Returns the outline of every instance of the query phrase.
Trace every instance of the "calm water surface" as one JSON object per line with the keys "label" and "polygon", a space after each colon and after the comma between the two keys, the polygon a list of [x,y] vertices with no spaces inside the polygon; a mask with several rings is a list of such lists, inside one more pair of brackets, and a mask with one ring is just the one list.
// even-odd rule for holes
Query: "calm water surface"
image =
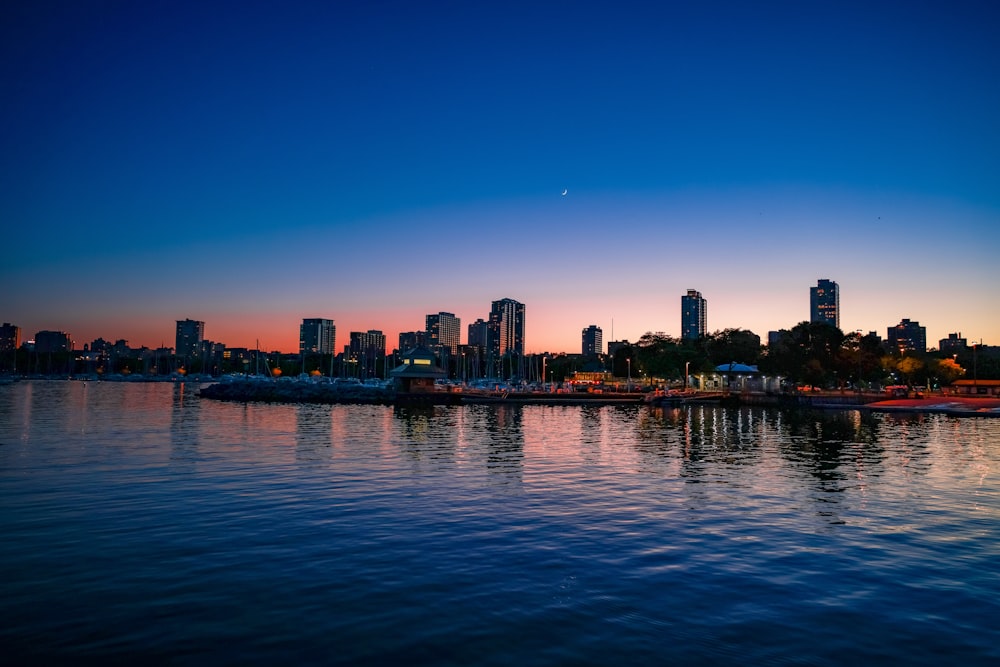
{"label": "calm water surface", "polygon": [[1000,659],[1000,420],[688,407],[451,407],[400,409],[373,406],[245,405],[200,400],[191,386],[30,381],[0,388],[0,647],[14,662],[131,659],[177,664],[465,664],[490,665],[750,663],[838,665],[846,663],[997,664]]}

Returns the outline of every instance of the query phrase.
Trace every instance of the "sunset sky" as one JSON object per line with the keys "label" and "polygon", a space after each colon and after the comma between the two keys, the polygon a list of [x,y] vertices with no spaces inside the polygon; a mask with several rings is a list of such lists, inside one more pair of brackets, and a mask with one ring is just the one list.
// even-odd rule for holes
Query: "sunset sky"
{"label": "sunset sky", "polygon": [[838,3],[334,2],[5,2],[0,12],[0,230],[0,320],[18,325],[26,339],[43,329],[68,331],[80,347],[98,337],[149,346],[172,345],[176,319],[204,319],[206,338],[235,346],[295,351],[302,317],[334,318],[339,349],[353,330],[381,329],[393,348],[399,332],[422,329],[426,313],[453,312],[466,324],[488,314],[491,301],[507,297],[526,303],[527,351],[579,351],[582,328],[601,325],[605,339],[637,339],[648,330],[680,335],[680,298],[697,288],[708,301],[708,329],[747,328],[761,336],[809,318],[809,287],[825,277],[841,285],[841,329],[879,333],[907,317],[926,326],[929,346],[952,332],[1000,345],[1000,39],[1000,7],[994,3]]}

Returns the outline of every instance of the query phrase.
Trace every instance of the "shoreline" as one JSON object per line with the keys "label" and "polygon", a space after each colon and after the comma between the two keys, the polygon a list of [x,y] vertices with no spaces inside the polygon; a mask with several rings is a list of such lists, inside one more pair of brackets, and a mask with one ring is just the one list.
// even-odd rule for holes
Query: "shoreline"
{"label": "shoreline", "polygon": [[[649,405],[653,407],[673,407],[711,403],[746,406],[792,407],[828,410],[856,410],[868,412],[903,413],[935,413],[967,417],[1000,417],[1000,397],[937,396],[860,401],[852,401],[850,396],[836,395],[779,396],[731,395],[723,397],[718,395],[667,397],[651,401],[649,393],[574,393],[443,391],[401,394],[383,387],[359,385],[341,386],[315,383],[238,381],[217,383],[201,387],[199,394],[205,398],[238,402],[349,404],[374,404],[408,406],[458,405],[541,405],[562,406]],[[868,399],[879,399],[874,395],[869,395]]]}

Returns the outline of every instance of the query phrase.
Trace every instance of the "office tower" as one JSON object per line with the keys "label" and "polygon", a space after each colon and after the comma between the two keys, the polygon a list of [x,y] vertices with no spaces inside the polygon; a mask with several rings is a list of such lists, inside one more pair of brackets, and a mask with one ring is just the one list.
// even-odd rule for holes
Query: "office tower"
{"label": "office tower", "polygon": [[594,356],[603,354],[602,329],[595,325],[591,325],[582,330],[582,354],[585,356]]}
{"label": "office tower", "polygon": [[17,350],[21,344],[21,331],[20,327],[7,323],[3,323],[0,327],[0,352]]}
{"label": "office tower", "polygon": [[425,316],[425,329],[428,346],[433,347],[439,346],[448,348],[450,354],[456,354],[460,341],[460,318],[455,317],[453,313],[442,312]]}
{"label": "office tower", "polygon": [[35,336],[35,351],[38,353],[44,353],[68,351],[73,351],[73,346],[70,334],[59,331],[46,331],[38,331]]}
{"label": "office tower", "polygon": [[901,352],[907,350],[921,352],[926,352],[926,327],[920,326],[918,322],[907,319],[902,319],[898,325],[888,328],[887,337],[888,346],[893,349],[899,349]]}
{"label": "office tower", "polygon": [[826,279],[819,279],[816,286],[810,288],[810,322],[824,322],[838,328],[840,327],[839,316],[839,288],[836,282]]}
{"label": "office tower", "polygon": [[523,355],[525,347],[525,305],[510,298],[505,298],[497,301],[493,301],[488,326],[487,353],[497,358],[509,353]]}
{"label": "office tower", "polygon": [[176,322],[175,355],[182,357],[194,357],[198,355],[200,350],[200,345],[204,338],[204,322],[185,319]]}
{"label": "office tower", "polygon": [[303,320],[300,326],[300,354],[310,353],[327,354],[333,354],[335,349],[336,328],[332,319],[310,318]]}
{"label": "office tower", "polygon": [[483,350],[487,349],[489,337],[489,328],[487,322],[480,318],[473,323],[468,325],[468,333],[467,344],[471,347],[479,348]]}
{"label": "office tower", "polygon": [[682,330],[681,335],[682,339],[695,340],[707,335],[707,302],[697,290],[689,289],[686,295],[681,297],[682,307]]}

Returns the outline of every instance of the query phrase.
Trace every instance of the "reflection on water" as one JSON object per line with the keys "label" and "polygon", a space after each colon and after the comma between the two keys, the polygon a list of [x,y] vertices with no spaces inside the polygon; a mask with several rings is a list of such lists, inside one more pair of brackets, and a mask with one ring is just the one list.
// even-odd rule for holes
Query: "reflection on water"
{"label": "reflection on water", "polygon": [[847,654],[860,662],[995,664],[1000,658],[998,560],[1000,556],[1000,420],[685,406],[651,409],[641,406],[525,406],[407,407],[238,404],[201,400],[189,385],[26,382],[0,388],[0,640],[11,663],[121,661],[225,663],[415,664],[642,664],[740,662],[839,665]]}

